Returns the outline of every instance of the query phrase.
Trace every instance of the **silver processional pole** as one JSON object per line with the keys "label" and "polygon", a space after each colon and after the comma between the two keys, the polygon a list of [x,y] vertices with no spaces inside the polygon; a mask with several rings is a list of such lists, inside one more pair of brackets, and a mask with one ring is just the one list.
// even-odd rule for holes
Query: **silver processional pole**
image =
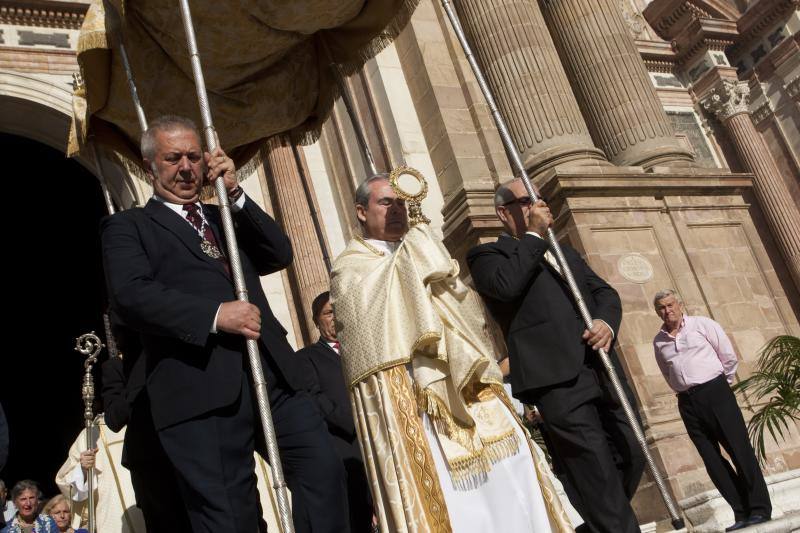
{"label": "silver processional pole", "polygon": [[[481,69],[474,56],[462,27],[450,1],[440,0],[486,100],[515,173],[521,178],[527,192],[534,202],[539,198],[532,186],[523,163],[510,135],[505,122],[501,115]],[[684,521],[680,516],[675,502],[668,490],[663,478],[654,461],[647,444],[644,433],[627,398],[620,380],[608,354],[604,349],[599,349],[599,356],[612,383],[614,390],[644,454],[650,473],[654,480],[668,509],[673,527],[678,530],[684,528]],[[577,304],[587,329],[592,328],[593,320],[552,228],[548,228],[547,239],[561,267],[573,297]]]}
{"label": "silver processional pole", "polygon": [[[248,339],[246,343],[259,411],[275,488],[279,514],[279,520],[284,533],[294,533],[287,489],[281,464],[275,431],[268,399],[267,386],[264,376],[257,341]],[[206,89],[188,0],[180,0],[181,13],[184,25],[206,142],[209,152],[218,147],[218,138],[213,125],[208,97]],[[243,274],[230,206],[223,178],[215,180],[215,184],[235,289],[238,300],[248,302],[248,296]]]}

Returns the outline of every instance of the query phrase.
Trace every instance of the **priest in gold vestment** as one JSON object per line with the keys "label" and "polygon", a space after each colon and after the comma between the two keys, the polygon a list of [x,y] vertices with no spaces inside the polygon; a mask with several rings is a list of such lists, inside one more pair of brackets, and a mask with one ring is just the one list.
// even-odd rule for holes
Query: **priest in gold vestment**
{"label": "priest in gold vestment", "polygon": [[367,179],[356,191],[356,212],[364,236],[353,239],[335,262],[330,282],[345,378],[350,387],[353,411],[380,527],[383,532],[442,532],[471,533],[498,531],[506,533],[573,531],[541,450],[529,439],[506,396],[482,306],[476,294],[459,279],[459,266],[424,222],[409,227],[405,201],[399,197],[384,174]]}

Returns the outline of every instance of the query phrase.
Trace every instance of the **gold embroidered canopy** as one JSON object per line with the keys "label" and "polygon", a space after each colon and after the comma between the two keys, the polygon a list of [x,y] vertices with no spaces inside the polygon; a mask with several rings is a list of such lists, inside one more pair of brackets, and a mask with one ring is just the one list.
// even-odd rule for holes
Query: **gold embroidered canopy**
{"label": "gold embroidered canopy", "polygon": [[[418,0],[192,0],[191,6],[212,114],[222,147],[241,165],[253,155],[265,139],[276,134],[290,134],[295,141],[308,142],[316,138],[338,92],[330,65],[332,59],[344,73],[354,72],[392,40],[406,24]],[[200,120],[179,5],[176,0],[93,0],[81,29],[77,52],[84,85],[76,89],[73,99],[74,113],[68,148],[70,157],[82,151],[90,134],[128,159],[139,162],[138,142],[140,131],[117,45],[123,39],[144,111],[148,117],[177,113]]]}

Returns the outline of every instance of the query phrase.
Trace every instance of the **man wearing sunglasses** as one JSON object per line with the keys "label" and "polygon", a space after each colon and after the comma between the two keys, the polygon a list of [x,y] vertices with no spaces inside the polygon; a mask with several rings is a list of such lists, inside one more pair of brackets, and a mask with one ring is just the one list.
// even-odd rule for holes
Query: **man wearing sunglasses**
{"label": "man wearing sunglasses", "polygon": [[611,348],[621,321],[621,303],[617,292],[593,272],[573,247],[563,246],[564,254],[594,321],[591,329],[586,329],[559,265],[545,237],[554,219],[544,199],[532,202],[521,180],[515,179],[499,187],[495,196],[496,213],[506,231],[495,242],[480,245],[469,251],[467,259],[475,286],[504,332],[510,359],[512,389],[516,398],[539,409],[556,453],[562,461],[567,481],[577,492],[574,505],[582,515],[590,531],[623,533],[640,531],[629,501],[636,489],[644,467],[644,458],[596,352],[600,347],[608,350],[632,405],[636,404],[616,355]]}

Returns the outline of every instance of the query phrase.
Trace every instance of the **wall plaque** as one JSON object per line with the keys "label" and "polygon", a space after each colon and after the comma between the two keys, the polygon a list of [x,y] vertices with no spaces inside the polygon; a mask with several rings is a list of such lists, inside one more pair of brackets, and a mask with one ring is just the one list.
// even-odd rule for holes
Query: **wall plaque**
{"label": "wall plaque", "polygon": [[638,254],[628,254],[623,256],[618,260],[617,265],[618,270],[623,277],[628,280],[635,283],[644,283],[652,279],[653,275],[653,266],[646,258]]}

